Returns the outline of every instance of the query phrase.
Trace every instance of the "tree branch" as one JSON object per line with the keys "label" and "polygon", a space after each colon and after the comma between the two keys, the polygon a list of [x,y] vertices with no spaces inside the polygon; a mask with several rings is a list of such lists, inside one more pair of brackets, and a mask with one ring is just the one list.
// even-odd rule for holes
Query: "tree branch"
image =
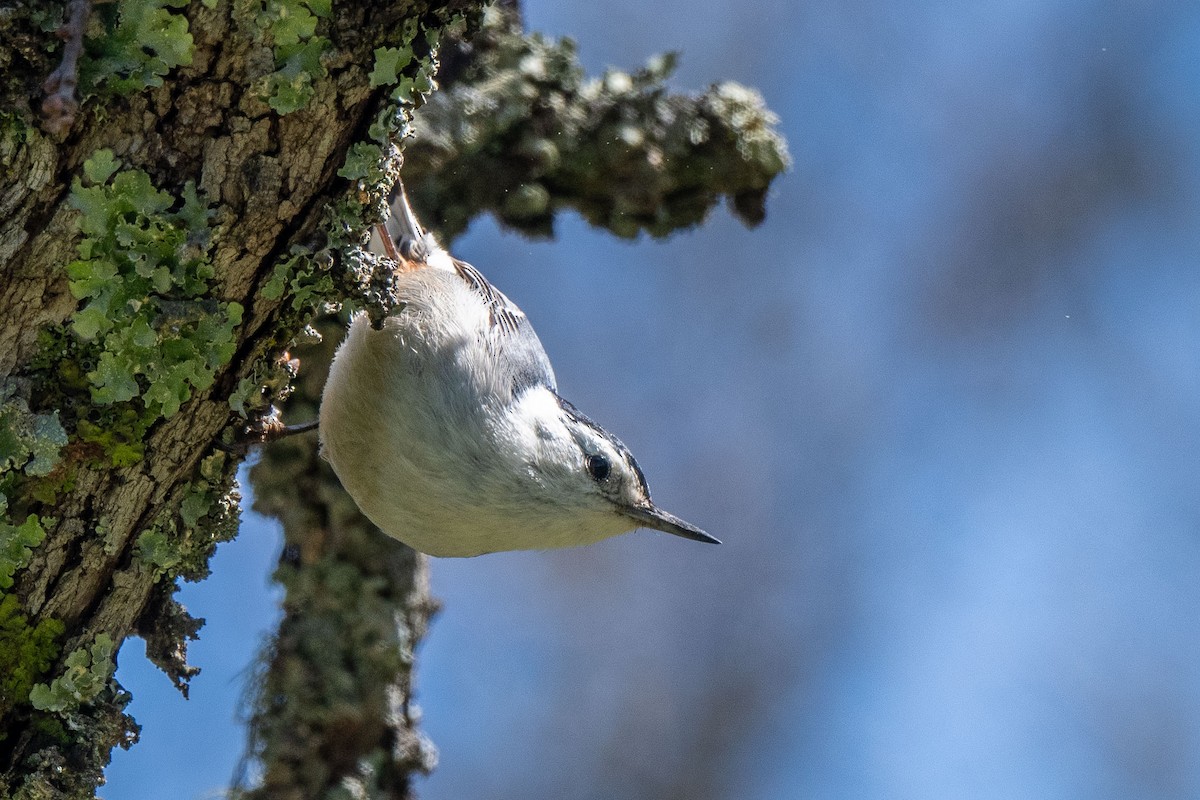
{"label": "tree branch", "polygon": [[56,33],[65,41],[61,64],[47,77],[42,86],[47,95],[41,106],[44,128],[54,136],[63,137],[74,123],[78,109],[78,102],[75,94],[78,82],[79,59],[83,51],[83,39],[87,21],[92,5],[92,0],[69,0],[67,20]]}
{"label": "tree branch", "polygon": [[520,31],[515,14],[489,9],[484,31],[445,62],[454,86],[437,93],[414,118],[415,139],[406,149],[405,178],[424,218],[438,220],[439,233],[447,240],[462,232],[473,217],[491,211],[504,224],[532,236],[551,236],[555,216],[562,208],[573,208],[591,223],[628,238],[645,231],[657,237],[700,223],[722,195],[731,199],[733,212],[749,225],[759,224],[765,215],[765,197],[771,181],[789,166],[790,160],[775,117],[757,92],[734,83],[717,84],[699,95],[670,94],[664,85],[674,66],[675,55],[660,56],[635,72],[610,71],[598,78],[585,79],[571,40],[555,41]]}

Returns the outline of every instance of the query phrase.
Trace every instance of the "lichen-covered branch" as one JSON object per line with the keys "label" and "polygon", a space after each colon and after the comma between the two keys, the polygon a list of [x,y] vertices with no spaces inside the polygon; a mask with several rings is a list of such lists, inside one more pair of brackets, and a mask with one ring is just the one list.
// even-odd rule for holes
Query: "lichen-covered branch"
{"label": "lichen-covered branch", "polygon": [[768,186],[791,163],[775,117],[756,91],[734,83],[720,83],[697,95],[670,94],[664,84],[676,61],[673,55],[658,56],[643,68],[629,73],[612,70],[597,78],[585,78],[570,40],[555,41],[521,30],[514,14],[491,8],[483,34],[472,37],[459,62],[451,62],[453,85],[435,95],[416,117],[414,141],[407,148],[405,175],[413,200],[425,218],[436,220],[443,238],[453,238],[479,213],[491,212],[506,225],[530,235],[550,236],[557,211],[572,207],[591,223],[628,238],[645,231],[657,237],[700,223],[722,196],[731,198],[734,213],[749,225],[762,221]]}

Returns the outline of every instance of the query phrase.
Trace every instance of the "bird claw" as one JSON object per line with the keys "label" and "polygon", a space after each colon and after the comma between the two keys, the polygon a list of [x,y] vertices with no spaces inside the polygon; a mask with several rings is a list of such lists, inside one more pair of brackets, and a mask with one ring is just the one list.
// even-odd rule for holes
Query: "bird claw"
{"label": "bird claw", "polygon": [[269,412],[246,426],[233,442],[217,441],[215,446],[223,451],[245,456],[252,447],[271,443],[287,437],[317,429],[319,424],[317,420],[291,425],[284,425],[277,409],[272,407]]}

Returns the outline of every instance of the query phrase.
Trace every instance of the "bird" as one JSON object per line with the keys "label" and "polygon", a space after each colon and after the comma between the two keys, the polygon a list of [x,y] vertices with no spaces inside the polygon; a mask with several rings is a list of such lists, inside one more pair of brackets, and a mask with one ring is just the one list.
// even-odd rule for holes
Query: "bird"
{"label": "bird", "polygon": [[524,312],[469,263],[455,258],[419,223],[400,183],[394,204],[396,240],[380,225],[386,250],[396,264],[394,283],[398,303],[377,329],[363,311],[356,314],[335,354],[321,400],[318,423],[320,451],[358,507],[377,528],[421,552],[437,557],[466,557],[501,551],[554,549],[589,544],[642,527],[700,542],[719,544],[719,539],[654,504],[643,472],[628,447],[560,395],[550,359]]}

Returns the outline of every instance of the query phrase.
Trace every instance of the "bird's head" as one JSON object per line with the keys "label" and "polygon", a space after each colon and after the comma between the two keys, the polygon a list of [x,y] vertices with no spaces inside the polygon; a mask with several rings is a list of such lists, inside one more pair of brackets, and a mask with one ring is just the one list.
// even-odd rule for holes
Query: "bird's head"
{"label": "bird's head", "polygon": [[718,544],[718,540],[697,527],[659,508],[652,502],[646,480],[631,452],[614,436],[586,417],[567,401],[554,394],[556,424],[545,425],[549,458],[542,465],[553,491],[566,505],[593,518],[611,534],[639,528],[647,528],[702,542]]}

